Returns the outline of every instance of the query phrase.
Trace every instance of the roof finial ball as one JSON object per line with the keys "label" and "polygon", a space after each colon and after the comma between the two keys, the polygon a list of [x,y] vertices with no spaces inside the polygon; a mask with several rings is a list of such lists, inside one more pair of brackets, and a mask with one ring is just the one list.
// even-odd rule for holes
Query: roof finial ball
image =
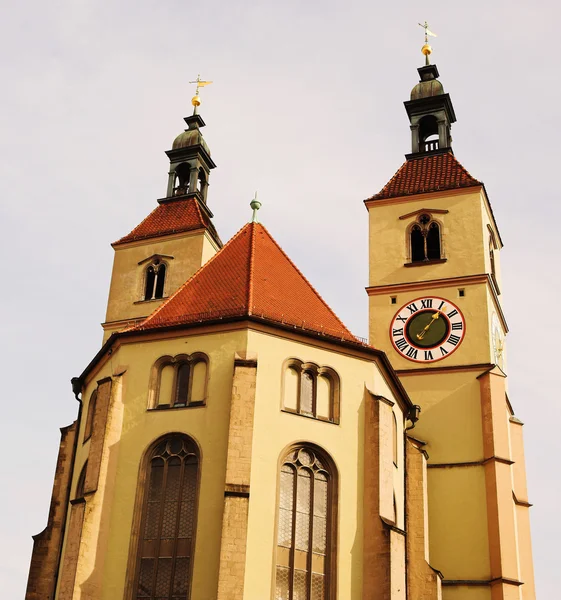
{"label": "roof finial ball", "polygon": [[437,35],[430,30],[427,21],[425,21],[424,24],[419,23],[419,26],[423,27],[425,31],[425,42],[421,49],[422,54],[425,56],[425,64],[428,66],[430,63],[429,57],[432,52],[432,48],[428,42],[428,36],[437,37]]}
{"label": "roof finial ball", "polygon": [[257,212],[263,204],[257,200],[257,192],[256,190],[254,197],[254,199],[250,202],[250,206],[253,211],[252,218],[251,222],[257,223]]}
{"label": "roof finial ball", "polygon": [[194,108],[193,114],[197,114],[201,101],[199,94],[199,90],[200,88],[213,83],[212,81],[205,81],[200,79],[200,73],[195,81],[188,82],[192,84],[196,84],[196,90],[195,95],[192,99],[191,102]]}

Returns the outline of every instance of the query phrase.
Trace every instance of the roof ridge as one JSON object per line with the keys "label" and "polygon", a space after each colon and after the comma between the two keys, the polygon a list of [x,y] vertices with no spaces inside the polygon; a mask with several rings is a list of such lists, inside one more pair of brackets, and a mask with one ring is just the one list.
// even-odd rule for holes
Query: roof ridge
{"label": "roof ridge", "polygon": [[255,224],[260,226],[274,244],[288,261],[302,279],[311,289],[331,314],[342,327],[342,329],[350,334],[353,338],[357,338],[345,325],[313,285],[304,275],[296,265],[290,258],[264,225],[260,223]]}
{"label": "roof ridge", "polygon": [[253,284],[255,253],[255,233],[256,223],[252,221],[248,225],[250,229],[250,238],[249,265],[249,269],[247,287],[247,306],[248,314],[251,316],[253,307]]}
{"label": "roof ridge", "polygon": [[139,328],[153,320],[154,317],[161,312],[163,308],[167,306],[186,286],[198,276],[205,267],[213,262],[233,241],[239,237],[247,225],[246,224],[220,249],[205,263],[189,278],[168,298],[156,309],[141,322],[130,328],[131,330]]}

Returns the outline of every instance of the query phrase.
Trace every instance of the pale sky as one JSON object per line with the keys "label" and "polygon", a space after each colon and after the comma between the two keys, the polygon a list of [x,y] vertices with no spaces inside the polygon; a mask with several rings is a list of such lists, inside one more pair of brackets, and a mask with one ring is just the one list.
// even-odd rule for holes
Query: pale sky
{"label": "pale sky", "polygon": [[426,19],[438,36],[431,44],[445,90],[451,94],[458,120],[453,129],[455,155],[473,176],[485,182],[505,246],[501,255],[504,307],[508,323],[509,397],[524,427],[538,598],[558,598],[561,486],[558,424],[561,420],[559,385],[559,224],[561,217],[559,190],[560,4],[552,0],[420,1],[246,0],[217,1],[63,0],[18,2],[6,0],[0,26],[0,63],[4,105],[0,117],[0,174],[3,271],[1,299],[3,392],[2,481],[0,488],[0,577],[3,599],[24,597],[32,545],[31,536],[45,528],[61,427],[75,420],[78,406],[71,393],[70,378],[80,374],[100,346],[113,254],[110,243],[130,231],[153,209],[166,190],[168,161],[164,153],[184,126],[197,73],[216,82],[203,90],[204,134],[218,167],[211,175],[208,202],[221,238],[227,241],[250,217],[249,202],[256,188],[263,203],[259,218],[350,329],[360,336],[367,336],[367,215],[362,200],[376,192],[391,178],[410,150],[409,125],[403,105],[418,78],[423,38],[418,22]]}

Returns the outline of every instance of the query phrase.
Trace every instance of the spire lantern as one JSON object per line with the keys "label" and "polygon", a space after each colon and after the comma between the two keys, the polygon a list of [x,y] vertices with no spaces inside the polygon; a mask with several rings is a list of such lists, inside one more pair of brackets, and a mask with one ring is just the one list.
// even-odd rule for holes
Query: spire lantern
{"label": "spire lantern", "polygon": [[429,30],[426,20],[424,24],[418,24],[425,29],[425,43],[420,50],[425,57],[425,65],[417,69],[419,74],[420,80],[412,89],[409,101],[404,103],[410,122],[412,138],[412,151],[407,158],[433,153],[450,152],[452,140],[451,133],[451,126],[456,120],[454,109],[449,94],[445,93],[442,83],[438,80],[439,74],[437,66],[430,63],[429,57],[433,51],[428,42],[428,36],[436,37],[436,34]]}
{"label": "spire lantern", "polygon": [[196,85],[196,92],[190,103],[194,106],[192,115],[184,118],[188,128],[177,136],[172,145],[172,149],[166,152],[170,160],[170,169],[168,175],[168,183],[166,197],[161,202],[169,201],[178,198],[184,198],[193,197],[197,199],[202,209],[212,218],[212,214],[206,204],[210,171],[216,166],[211,157],[210,149],[203,137],[201,130],[206,124],[198,112],[201,101],[199,94],[199,89],[212,83],[212,81],[203,81],[198,74],[197,80],[189,82]]}

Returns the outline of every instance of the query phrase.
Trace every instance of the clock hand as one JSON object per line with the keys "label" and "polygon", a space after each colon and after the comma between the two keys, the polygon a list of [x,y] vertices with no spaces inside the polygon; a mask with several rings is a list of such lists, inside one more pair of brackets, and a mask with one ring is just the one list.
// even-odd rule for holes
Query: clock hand
{"label": "clock hand", "polygon": [[[434,322],[438,319],[440,315],[440,311],[438,311],[432,315],[432,319],[427,326],[425,326],[421,333],[417,334],[416,337],[420,340],[424,338],[425,334],[429,329]],[[447,308],[444,304],[443,309]]]}

